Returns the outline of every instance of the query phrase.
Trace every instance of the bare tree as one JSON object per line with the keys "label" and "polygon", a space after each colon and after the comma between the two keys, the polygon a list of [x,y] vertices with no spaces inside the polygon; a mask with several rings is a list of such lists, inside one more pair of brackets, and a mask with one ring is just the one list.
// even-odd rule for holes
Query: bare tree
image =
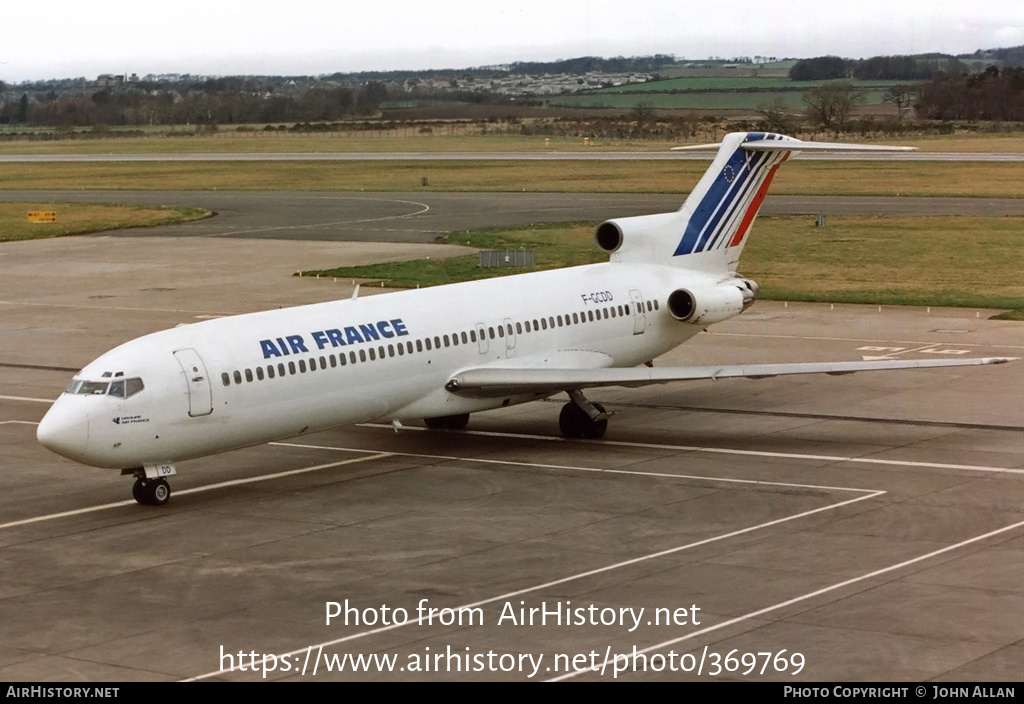
{"label": "bare tree", "polygon": [[798,128],[798,116],[793,114],[780,98],[774,98],[768,103],[759,105],[757,112],[762,116],[765,130],[772,132],[784,134],[792,134]]}
{"label": "bare tree", "polygon": [[814,124],[826,129],[831,128],[838,128],[845,124],[855,103],[860,99],[860,95],[848,81],[837,81],[822,84],[806,92],[803,97],[806,115]]}
{"label": "bare tree", "polygon": [[910,106],[916,97],[918,92],[916,87],[907,85],[894,85],[887,89],[883,96],[883,102],[892,103],[897,107],[898,119],[902,119],[904,113]]}

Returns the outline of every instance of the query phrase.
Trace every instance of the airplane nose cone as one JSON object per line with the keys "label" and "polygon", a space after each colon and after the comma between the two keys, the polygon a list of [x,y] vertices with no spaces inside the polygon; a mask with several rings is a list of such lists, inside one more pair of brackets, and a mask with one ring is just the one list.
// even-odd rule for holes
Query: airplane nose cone
{"label": "airplane nose cone", "polygon": [[37,429],[37,440],[46,448],[65,457],[82,462],[88,443],[88,420],[86,414],[75,408],[62,397],[58,399],[44,416]]}

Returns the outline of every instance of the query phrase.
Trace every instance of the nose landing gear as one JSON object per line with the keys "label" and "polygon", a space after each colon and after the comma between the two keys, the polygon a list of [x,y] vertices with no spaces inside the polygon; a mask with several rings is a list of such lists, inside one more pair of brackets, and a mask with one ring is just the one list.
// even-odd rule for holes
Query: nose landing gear
{"label": "nose landing gear", "polygon": [[165,479],[161,478],[152,479],[146,478],[137,478],[132,489],[133,498],[140,504],[159,506],[166,504],[170,497],[171,491],[169,484]]}

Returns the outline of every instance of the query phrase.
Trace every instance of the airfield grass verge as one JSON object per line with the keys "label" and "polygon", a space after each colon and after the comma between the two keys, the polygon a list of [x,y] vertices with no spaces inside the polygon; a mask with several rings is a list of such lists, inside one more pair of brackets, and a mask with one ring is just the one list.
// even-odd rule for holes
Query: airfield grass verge
{"label": "airfield grass verge", "polygon": [[[485,161],[358,161],[208,162],[8,163],[0,171],[0,190],[60,189],[113,190],[253,190],[427,192],[549,192],[682,193],[690,190],[709,166],[705,161],[661,161],[639,162],[593,161]],[[773,193],[787,195],[982,197],[1024,198],[1024,184],[1019,163],[883,162],[796,162],[781,170],[773,185]]]}
{"label": "airfield grass verge", "polygon": [[[741,259],[740,272],[760,283],[761,298],[778,300],[1006,309],[1005,319],[1024,319],[1024,282],[1017,273],[1024,268],[1024,218],[973,216],[931,217],[893,217],[871,216],[830,217],[826,228],[815,227],[814,217],[759,217]],[[371,285],[405,288],[436,285],[604,261],[608,258],[593,242],[593,223],[572,223],[451,234],[443,242],[487,249],[533,249],[537,265],[529,268],[479,268],[477,255],[305,272],[301,275],[368,280]]]}
{"label": "airfield grass verge", "polygon": [[[22,202],[5,202],[0,202],[0,242],[48,238],[91,233],[118,229],[172,224],[195,220],[210,216],[210,211],[197,208],[101,204]],[[56,222],[30,222],[27,215],[32,211],[56,211]]]}

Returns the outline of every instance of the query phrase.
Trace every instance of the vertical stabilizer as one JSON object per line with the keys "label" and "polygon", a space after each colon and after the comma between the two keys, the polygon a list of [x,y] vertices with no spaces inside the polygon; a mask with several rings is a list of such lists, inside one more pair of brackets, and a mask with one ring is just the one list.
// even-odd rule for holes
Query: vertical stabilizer
{"label": "vertical stabilizer", "polygon": [[606,220],[595,230],[595,239],[599,247],[610,253],[612,262],[666,263],[715,275],[734,274],[744,245],[778,168],[795,151],[911,152],[914,148],[834,143],[807,142],[774,133],[749,132],[728,134],[720,144],[675,148],[679,150],[704,150],[717,147],[717,152],[709,168],[677,212]]}
{"label": "vertical stabilizer", "polygon": [[[734,271],[747,236],[767,193],[778,166],[788,158],[791,152],[785,148],[786,142],[796,146],[801,144],[799,140],[771,133],[733,133],[725,137],[710,167],[679,210],[686,224],[672,257],[694,257],[684,265],[693,266],[699,259],[706,269]],[[769,151],[755,151],[745,148],[752,143],[765,140],[776,142],[780,148]]]}

